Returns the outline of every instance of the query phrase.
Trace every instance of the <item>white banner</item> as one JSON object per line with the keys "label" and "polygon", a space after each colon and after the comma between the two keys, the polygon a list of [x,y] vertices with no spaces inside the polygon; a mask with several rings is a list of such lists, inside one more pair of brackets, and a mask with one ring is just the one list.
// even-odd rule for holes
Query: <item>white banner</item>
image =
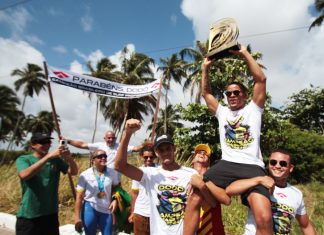
{"label": "white banner", "polygon": [[47,66],[48,70],[48,80],[58,84],[68,86],[77,89],[98,94],[116,98],[121,98],[128,99],[137,98],[149,95],[158,90],[160,85],[160,81],[156,80],[148,84],[142,85],[130,85],[113,82],[86,75],[77,74],[63,69],[57,68],[51,66]]}

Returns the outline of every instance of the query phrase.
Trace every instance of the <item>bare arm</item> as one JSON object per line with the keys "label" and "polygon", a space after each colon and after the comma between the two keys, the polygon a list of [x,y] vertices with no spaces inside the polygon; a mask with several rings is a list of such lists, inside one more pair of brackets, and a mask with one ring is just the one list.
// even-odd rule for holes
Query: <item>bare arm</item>
{"label": "bare arm", "polygon": [[271,177],[267,176],[259,176],[257,177],[252,178],[248,179],[244,179],[235,181],[229,185],[226,189],[226,193],[230,196],[239,195],[243,193],[253,187],[260,184],[264,186],[270,190],[271,191],[272,191],[275,185],[274,181]]}
{"label": "bare arm", "polygon": [[79,232],[81,232],[83,227],[81,219],[81,209],[84,197],[84,191],[80,192],[77,192],[74,211],[74,216],[75,230]]}
{"label": "bare arm", "polygon": [[202,77],[201,84],[202,94],[203,98],[204,98],[209,110],[212,115],[215,115],[216,111],[218,107],[218,102],[216,98],[212,95],[211,87],[209,77],[209,71],[212,61],[207,58],[205,58],[203,63],[202,66]]}
{"label": "bare arm", "polygon": [[139,190],[136,190],[132,189],[131,192],[131,214],[128,219],[129,222],[132,223],[133,223],[133,214],[134,216],[133,212],[134,214],[135,203],[139,193]]}
{"label": "bare arm", "polygon": [[231,199],[228,195],[224,189],[217,186],[213,183],[210,181],[209,181],[205,183],[210,192],[218,202],[223,204],[226,205],[230,205],[231,201]]}
{"label": "bare arm", "polygon": [[203,182],[202,177],[196,174],[191,177],[190,184],[194,187],[198,189],[205,202],[211,206],[211,207],[215,207],[217,202],[215,198],[212,195],[208,189],[205,183]]}
{"label": "bare arm", "polygon": [[234,54],[241,56],[246,62],[250,72],[253,77],[254,81],[253,96],[252,100],[253,99],[254,103],[258,105],[259,107],[263,108],[265,103],[266,97],[266,78],[261,68],[251,55],[247,50],[245,46],[241,46],[241,49],[238,51],[230,51]]}
{"label": "bare arm", "polygon": [[139,152],[143,147],[143,145],[137,145],[139,146],[134,146],[132,150],[132,152]]}
{"label": "bare arm", "polygon": [[126,121],[126,123],[122,138],[120,142],[119,147],[117,151],[115,162],[115,169],[131,179],[139,181],[141,180],[143,175],[143,171],[140,169],[132,165],[127,162],[127,147],[129,143],[132,134],[138,130],[140,129],[141,125],[140,121],[135,119],[130,119]]}
{"label": "bare arm", "polygon": [[302,215],[296,215],[296,218],[304,235],[316,235],[316,232],[312,224],[309,219],[308,215],[306,214]]}
{"label": "bare arm", "polygon": [[67,139],[67,143],[75,147],[83,149],[89,149],[88,145],[89,144],[80,140],[73,140],[69,139],[68,141]]}
{"label": "bare arm", "polygon": [[53,159],[59,157],[62,151],[62,149],[58,148],[53,151],[49,153],[48,153],[38,161],[27,168],[22,170],[18,173],[19,178],[22,180],[28,180],[37,174],[45,164],[45,163],[51,159]]}

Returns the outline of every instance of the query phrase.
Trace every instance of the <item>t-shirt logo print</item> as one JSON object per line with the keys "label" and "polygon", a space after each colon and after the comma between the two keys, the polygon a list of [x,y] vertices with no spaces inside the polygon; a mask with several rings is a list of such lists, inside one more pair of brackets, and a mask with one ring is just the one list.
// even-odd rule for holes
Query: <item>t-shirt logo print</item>
{"label": "t-shirt logo print", "polygon": [[159,185],[158,188],[161,192],[158,196],[159,201],[159,205],[157,205],[157,208],[161,218],[164,220],[167,225],[172,225],[179,224],[179,223],[184,216],[185,205],[186,199],[186,195],[180,193],[184,193],[184,187],[175,185]]}
{"label": "t-shirt logo print", "polygon": [[232,121],[228,120],[227,121],[228,124],[224,125],[225,131],[225,141],[227,145],[231,148],[236,149],[243,149],[247,147],[248,147],[248,145],[254,141],[254,138],[251,136],[250,131],[250,127],[251,126],[242,124],[244,117],[242,116]]}

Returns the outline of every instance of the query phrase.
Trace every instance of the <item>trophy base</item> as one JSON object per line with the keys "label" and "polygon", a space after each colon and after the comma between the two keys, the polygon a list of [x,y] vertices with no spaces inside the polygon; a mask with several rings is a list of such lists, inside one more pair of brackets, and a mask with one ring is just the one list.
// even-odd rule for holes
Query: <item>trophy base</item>
{"label": "trophy base", "polygon": [[208,59],[212,60],[216,60],[233,55],[233,54],[228,51],[231,50],[240,50],[240,44],[238,42],[234,42],[230,44],[227,44],[219,48],[212,50],[208,53],[207,54]]}

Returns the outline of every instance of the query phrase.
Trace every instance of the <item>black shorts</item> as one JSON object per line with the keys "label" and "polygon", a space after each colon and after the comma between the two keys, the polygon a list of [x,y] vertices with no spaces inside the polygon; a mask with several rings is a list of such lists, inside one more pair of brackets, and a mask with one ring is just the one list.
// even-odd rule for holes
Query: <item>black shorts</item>
{"label": "black shorts", "polygon": [[[236,163],[223,160],[219,160],[219,161],[204,173],[203,179],[205,182],[210,181],[214,183],[215,185],[224,189],[229,185],[236,180],[252,178],[258,176],[263,176],[267,175],[265,169],[257,165]],[[254,192],[259,193],[265,196],[270,200],[269,190],[265,187],[261,185],[258,185],[245,192],[241,195],[242,203],[248,206],[247,198],[250,193]]]}
{"label": "black shorts", "polygon": [[56,213],[54,214],[42,216],[35,218],[30,219],[24,218],[17,218],[16,227],[16,235],[59,235],[59,227],[58,214]]}

